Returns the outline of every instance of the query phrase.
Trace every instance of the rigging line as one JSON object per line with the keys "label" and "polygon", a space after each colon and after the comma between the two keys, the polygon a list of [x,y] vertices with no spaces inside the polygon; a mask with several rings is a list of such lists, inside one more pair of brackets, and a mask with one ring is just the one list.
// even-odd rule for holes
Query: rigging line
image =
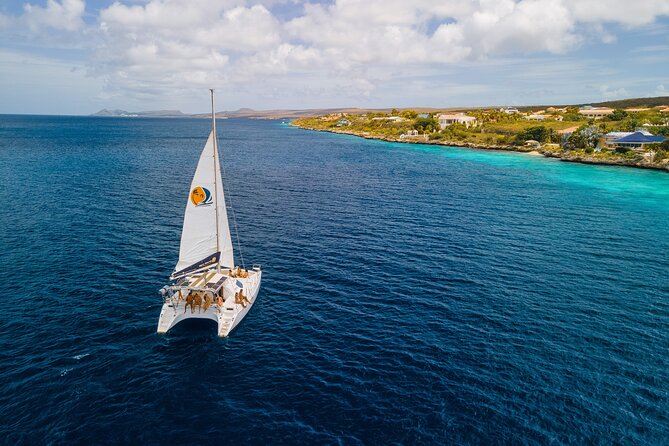
{"label": "rigging line", "polygon": [[[234,224],[235,232],[237,243],[237,247],[239,252],[242,268],[246,269],[245,267],[245,263],[243,255],[242,248],[239,236],[239,232],[236,217],[236,213],[233,206],[232,201],[232,197],[233,195],[231,191],[228,186],[226,195],[230,198],[228,199],[230,211],[231,209],[233,224]],[[225,163],[221,163],[221,167],[223,171],[223,176],[227,177],[225,170]],[[225,185],[225,181],[222,179],[223,185]]]}
{"label": "rigging line", "polygon": [[[232,193],[230,189],[228,189],[228,194],[229,200],[228,200],[231,213],[232,213],[232,218],[235,230],[235,234],[237,242],[237,247],[239,252],[242,268],[246,269],[245,267],[245,263],[243,255],[242,248],[239,236],[239,232],[236,217],[236,213],[233,206],[232,201]],[[224,177],[227,177],[225,170],[225,162],[221,166],[223,173]]]}
{"label": "rigging line", "polygon": [[216,248],[219,253],[219,259],[217,263],[217,272],[220,272],[220,252],[221,250],[219,241],[220,237],[219,230],[219,217],[218,194],[217,182],[216,179],[218,175],[216,171],[217,164],[220,164],[217,159],[218,153],[218,148],[216,130],[216,122],[214,100],[214,90],[210,88],[212,111],[212,128],[214,160],[214,190],[215,208],[216,230]]}
{"label": "rigging line", "polygon": [[238,228],[237,226],[236,215],[234,211],[234,208],[231,208],[233,216],[233,222],[235,227],[235,231],[236,235],[238,248],[240,256],[240,260],[242,265],[242,268],[245,269],[245,263],[241,247]]}
{"label": "rigging line", "polygon": [[221,185],[225,192],[228,198],[229,207],[232,214],[232,218],[234,226],[237,243],[237,247],[239,252],[242,269],[246,269],[243,255],[242,248],[239,236],[239,232],[236,218],[236,214],[232,202],[232,198],[233,194],[229,186],[230,185],[226,186],[225,178],[227,178],[225,163],[219,163],[222,170],[223,177],[221,180],[222,184]]}

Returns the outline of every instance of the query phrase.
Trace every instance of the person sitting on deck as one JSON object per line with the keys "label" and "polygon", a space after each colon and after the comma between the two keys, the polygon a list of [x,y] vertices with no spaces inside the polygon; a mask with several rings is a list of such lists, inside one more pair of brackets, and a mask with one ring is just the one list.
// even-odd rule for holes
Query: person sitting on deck
{"label": "person sitting on deck", "polygon": [[194,307],[198,305],[198,313],[200,313],[202,308],[202,298],[201,293],[197,292],[196,291],[194,299],[194,303],[191,306],[192,313],[194,313]]}
{"label": "person sitting on deck", "polygon": [[238,265],[234,271],[234,276],[232,277],[244,278],[248,278],[248,271],[244,269],[243,269],[239,266]]}
{"label": "person sitting on deck", "polygon": [[241,305],[245,308],[246,307],[246,303],[251,303],[248,299],[243,293],[243,289],[241,289],[236,293],[235,294],[235,303]]}
{"label": "person sitting on deck", "polygon": [[208,293],[205,295],[204,304],[204,311],[206,312],[208,308],[212,305],[213,305],[213,299],[212,294]]}
{"label": "person sitting on deck", "polygon": [[251,303],[247,297],[243,294],[243,290],[241,288],[239,291],[239,302],[244,308],[246,305],[246,303],[251,304]]}
{"label": "person sitting on deck", "polygon": [[194,298],[193,293],[191,293],[189,292],[186,296],[186,302],[184,308],[184,313],[186,313],[186,311],[189,305],[191,306],[193,313],[194,309],[193,305],[194,303]]}

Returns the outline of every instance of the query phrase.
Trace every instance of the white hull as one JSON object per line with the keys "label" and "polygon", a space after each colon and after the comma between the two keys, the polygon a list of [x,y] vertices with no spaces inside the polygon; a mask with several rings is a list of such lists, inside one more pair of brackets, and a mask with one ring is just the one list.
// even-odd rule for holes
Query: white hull
{"label": "white hull", "polygon": [[213,304],[205,311],[201,308],[186,308],[186,301],[174,298],[167,298],[164,303],[160,315],[157,329],[157,333],[166,333],[181,321],[188,319],[210,319],[217,323],[217,332],[219,337],[227,337],[244,318],[256,300],[261,284],[262,272],[259,270],[251,272],[248,278],[230,278],[226,280],[242,283],[245,294],[250,302],[244,306],[235,302],[234,293],[226,293],[226,298],[222,305]]}

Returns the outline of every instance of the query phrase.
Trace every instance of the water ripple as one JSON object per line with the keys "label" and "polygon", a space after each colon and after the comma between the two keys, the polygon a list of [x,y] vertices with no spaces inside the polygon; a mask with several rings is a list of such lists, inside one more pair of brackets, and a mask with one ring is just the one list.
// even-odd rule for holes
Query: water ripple
{"label": "water ripple", "polygon": [[0,331],[0,439],[9,444],[131,443],[158,444],[239,442],[258,444],[663,444],[669,436],[669,338],[666,328],[669,324],[669,175],[608,167],[572,165],[525,155],[386,143],[298,130],[272,121],[227,120],[219,123],[227,189],[235,210],[246,263],[262,263],[266,272],[258,302],[231,338],[221,340],[207,321],[186,321],[164,337],[154,334],[160,307],[158,293],[177,260],[184,201],[209,121],[192,119],[120,119],[8,116],[0,118],[0,266],[5,275],[4,316]]}

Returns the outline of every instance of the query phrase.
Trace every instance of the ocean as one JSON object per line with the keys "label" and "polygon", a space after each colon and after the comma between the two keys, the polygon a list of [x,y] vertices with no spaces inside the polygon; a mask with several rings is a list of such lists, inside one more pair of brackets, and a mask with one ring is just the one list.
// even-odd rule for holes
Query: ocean
{"label": "ocean", "polygon": [[209,132],[210,120],[31,116],[0,116],[0,268],[4,279],[0,336],[0,441],[4,444],[345,444],[668,444],[669,433],[669,174],[638,169],[574,164],[523,154],[391,143],[296,129],[278,121],[218,120],[218,130],[226,191],[242,245],[236,258],[263,266],[263,284],[253,309],[228,339],[218,339],[214,323],[188,320],[165,335],[155,334],[161,303],[159,293],[177,261],[183,213],[195,164]]}

